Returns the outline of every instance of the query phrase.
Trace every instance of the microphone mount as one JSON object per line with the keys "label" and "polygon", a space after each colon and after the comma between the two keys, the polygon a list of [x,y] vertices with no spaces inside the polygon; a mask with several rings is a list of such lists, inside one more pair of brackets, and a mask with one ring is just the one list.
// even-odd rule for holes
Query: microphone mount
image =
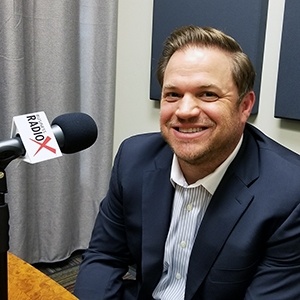
{"label": "microphone mount", "polygon": [[10,139],[8,143],[8,141],[4,141],[0,142],[0,171],[4,170],[11,161],[19,157],[24,155],[25,153],[23,150],[21,138],[17,135],[14,139]]}

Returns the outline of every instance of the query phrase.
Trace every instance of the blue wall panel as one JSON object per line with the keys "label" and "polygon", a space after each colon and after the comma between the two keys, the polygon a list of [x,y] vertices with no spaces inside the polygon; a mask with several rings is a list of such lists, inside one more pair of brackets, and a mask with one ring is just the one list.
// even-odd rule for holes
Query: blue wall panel
{"label": "blue wall panel", "polygon": [[252,113],[257,113],[258,109],[258,102],[260,87],[266,24],[268,5],[268,0],[187,0],[154,0],[153,24],[152,47],[151,73],[150,92],[150,99],[156,100],[160,100],[160,87],[156,79],[156,70],[157,64],[162,48],[162,44],[171,31],[180,26],[192,24],[202,26],[210,26],[215,27],[224,31],[235,38],[240,44],[245,52],[248,54],[254,65],[257,73],[257,78],[255,86],[255,90],[257,97],[257,101]]}
{"label": "blue wall panel", "polygon": [[275,117],[289,119],[300,120],[300,0],[286,0],[285,7],[284,18],[279,65],[275,111]]}

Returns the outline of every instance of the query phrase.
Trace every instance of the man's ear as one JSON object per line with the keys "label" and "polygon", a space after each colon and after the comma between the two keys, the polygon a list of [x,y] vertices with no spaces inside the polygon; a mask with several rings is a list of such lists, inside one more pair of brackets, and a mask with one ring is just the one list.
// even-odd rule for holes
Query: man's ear
{"label": "man's ear", "polygon": [[250,91],[244,96],[240,104],[240,110],[242,114],[243,114],[245,118],[245,122],[246,122],[250,115],[255,102],[255,95],[254,91]]}

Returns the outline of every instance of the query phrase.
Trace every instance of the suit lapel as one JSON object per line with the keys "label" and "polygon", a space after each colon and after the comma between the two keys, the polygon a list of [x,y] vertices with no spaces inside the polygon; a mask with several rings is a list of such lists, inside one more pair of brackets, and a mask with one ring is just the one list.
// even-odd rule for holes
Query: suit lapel
{"label": "suit lapel", "polygon": [[253,197],[247,190],[238,180],[234,179],[229,183],[236,187],[236,190],[241,187],[242,191],[238,193],[235,191],[229,191],[229,193],[222,189],[218,190],[213,197],[201,224],[194,245],[190,259],[186,290],[186,300],[191,299],[194,294],[198,289],[212,266],[227,238],[243,213],[252,201]]}
{"label": "suit lapel", "polygon": [[211,200],[198,232],[191,255],[190,260],[187,279],[185,300],[191,300],[210,270],[220,251],[234,227],[242,215],[251,203],[254,197],[248,189],[252,182],[256,180],[259,175],[258,161],[259,161],[257,148],[250,136],[246,135],[241,149],[236,158],[228,169]]}
{"label": "suit lapel", "polygon": [[172,153],[170,153],[167,158],[164,154],[163,163],[157,166],[152,170],[144,171],[143,186],[142,215],[142,221],[143,225],[142,232],[142,254],[143,252],[142,263],[143,293],[151,295],[152,291],[157,284],[162,274],[164,251],[165,241],[167,236],[170,223],[174,189],[170,182],[170,169]]}

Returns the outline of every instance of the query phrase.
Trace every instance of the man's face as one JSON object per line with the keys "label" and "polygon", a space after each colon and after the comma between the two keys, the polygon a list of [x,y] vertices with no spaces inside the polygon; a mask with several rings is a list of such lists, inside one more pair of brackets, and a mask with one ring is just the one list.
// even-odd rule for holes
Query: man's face
{"label": "man's face", "polygon": [[242,134],[246,122],[253,106],[255,97],[253,92],[248,93],[240,104],[238,104],[239,97],[237,88],[233,80],[231,68],[232,61],[230,55],[223,51],[215,48],[207,48],[189,47],[189,48],[175,52],[169,61],[165,71],[161,99],[160,125],[162,134],[173,149],[180,161],[191,165],[212,164],[213,169],[217,167],[227,158],[236,146]]}

